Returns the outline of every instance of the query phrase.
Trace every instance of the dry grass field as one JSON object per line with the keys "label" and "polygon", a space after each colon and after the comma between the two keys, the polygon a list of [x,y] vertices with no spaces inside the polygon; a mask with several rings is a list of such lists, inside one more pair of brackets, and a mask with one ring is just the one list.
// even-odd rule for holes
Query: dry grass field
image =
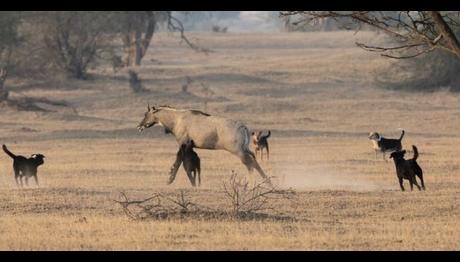
{"label": "dry grass field", "polygon": [[[11,158],[0,152],[0,250],[422,250],[460,250],[460,145],[460,96],[449,92],[411,93],[378,89],[373,82],[373,74],[389,65],[388,60],[361,50],[354,45],[355,39],[375,39],[374,34],[341,32],[337,33],[308,33],[226,34],[194,33],[189,35],[198,43],[215,51],[208,55],[197,53],[184,46],[171,34],[158,34],[139,73],[148,92],[135,95],[129,90],[126,71],[113,74],[110,67],[94,69],[94,80],[82,81],[69,80],[29,83],[14,78],[9,84],[18,86],[12,94],[13,98],[25,96],[67,101],[71,106],[48,106],[49,112],[19,111],[3,105],[0,116],[0,141],[18,154],[44,153],[46,162],[39,170],[40,187],[17,188],[14,182]],[[237,157],[223,151],[197,150],[202,160],[202,187],[192,188],[181,168],[174,183],[167,186],[168,173],[178,147],[173,137],[164,133],[161,127],[153,127],[140,133],[135,129],[146,109],[147,103],[204,110],[205,94],[201,82],[212,90],[207,107],[207,113],[244,121],[251,129],[268,129],[272,131],[270,160],[259,163],[281,189],[293,188],[296,193],[291,200],[273,200],[274,209],[252,219],[185,217],[181,218],[134,220],[128,218],[115,201],[123,191],[132,199],[144,199],[157,192],[172,196],[183,190],[195,203],[225,210],[230,208],[221,185],[230,178],[232,170],[243,175],[248,173]],[[426,191],[400,192],[393,163],[376,157],[367,136],[370,131],[378,131],[389,137],[400,137],[399,127],[406,129],[403,147],[418,146],[420,152],[419,163],[425,171]],[[194,79],[187,95],[180,91],[187,75]]]}

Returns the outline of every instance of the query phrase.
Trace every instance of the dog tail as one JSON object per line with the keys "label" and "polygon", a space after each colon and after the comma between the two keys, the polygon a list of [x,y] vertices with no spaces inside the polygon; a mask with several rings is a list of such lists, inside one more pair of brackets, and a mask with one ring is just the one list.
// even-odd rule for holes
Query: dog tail
{"label": "dog tail", "polygon": [[2,147],[5,153],[11,157],[11,158],[15,159],[16,157],[16,155],[15,155],[10,151],[7,149],[6,145],[3,145]]}
{"label": "dog tail", "polygon": [[401,141],[404,136],[405,132],[406,131],[402,130],[402,133],[399,139]]}
{"label": "dog tail", "polygon": [[272,131],[268,130],[268,134],[265,136],[261,136],[261,138],[265,138],[266,139],[270,137],[271,136],[271,132]]}
{"label": "dog tail", "polygon": [[419,155],[417,147],[414,145],[412,145],[413,151],[414,153],[413,160],[417,160],[417,159]]}

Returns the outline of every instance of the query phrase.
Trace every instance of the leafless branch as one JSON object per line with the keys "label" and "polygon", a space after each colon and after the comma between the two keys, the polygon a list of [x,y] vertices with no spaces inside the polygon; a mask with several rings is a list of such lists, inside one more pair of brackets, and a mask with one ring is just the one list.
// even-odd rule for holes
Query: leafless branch
{"label": "leafless branch", "polygon": [[265,210],[270,210],[274,208],[270,200],[275,199],[291,199],[294,194],[294,191],[290,190],[285,191],[277,189],[271,186],[268,178],[254,185],[250,185],[248,181],[244,178],[240,178],[234,171],[228,182],[223,182],[223,191],[225,195],[230,200],[232,207],[232,212],[235,216],[242,214],[258,212]]}
{"label": "leafless branch", "polygon": [[180,33],[180,37],[189,47],[198,52],[202,52],[206,54],[207,54],[213,51],[212,50],[205,48],[200,47],[195,44],[191,42],[185,34],[184,26],[183,25],[181,21],[173,16],[169,12],[168,19],[168,28],[172,31],[176,31]]}
{"label": "leafless branch", "polygon": [[452,31],[452,27],[460,26],[460,12],[420,11],[392,11],[391,13],[380,11],[289,11],[287,12],[281,12],[280,16],[289,17],[298,17],[297,21],[291,23],[297,25],[304,23],[310,23],[324,19],[331,19],[344,22],[349,21],[359,25],[364,24],[368,25],[375,29],[382,31],[389,35],[394,40],[400,44],[396,47],[380,46],[372,46],[361,43],[356,45],[368,51],[381,53],[382,56],[399,59],[406,58],[412,58],[432,51],[436,49],[442,49],[450,52],[460,58],[460,42]]}
{"label": "leafless branch", "polygon": [[247,217],[251,215],[263,215],[270,216],[259,212],[274,209],[273,200],[277,199],[284,200],[292,200],[295,193],[293,190],[279,190],[269,185],[269,180],[265,180],[252,186],[245,180],[238,177],[234,172],[228,182],[223,183],[223,191],[224,197],[230,201],[231,210],[216,209],[195,203],[191,199],[184,191],[180,191],[180,194],[173,196],[157,193],[148,198],[140,200],[130,200],[123,191],[120,194],[120,200],[112,200],[121,206],[125,214],[130,218],[136,220],[141,220],[149,218],[158,219],[163,219],[175,216],[183,217],[185,215],[189,216],[198,215],[198,216],[205,215],[213,217],[220,217],[236,219]]}

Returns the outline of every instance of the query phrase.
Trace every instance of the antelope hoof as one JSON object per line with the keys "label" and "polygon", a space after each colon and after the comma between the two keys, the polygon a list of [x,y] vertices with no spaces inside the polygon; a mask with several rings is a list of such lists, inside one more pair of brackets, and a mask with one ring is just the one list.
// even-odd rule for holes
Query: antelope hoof
{"label": "antelope hoof", "polygon": [[174,177],[170,176],[167,182],[167,185],[169,185],[173,183],[174,179]]}

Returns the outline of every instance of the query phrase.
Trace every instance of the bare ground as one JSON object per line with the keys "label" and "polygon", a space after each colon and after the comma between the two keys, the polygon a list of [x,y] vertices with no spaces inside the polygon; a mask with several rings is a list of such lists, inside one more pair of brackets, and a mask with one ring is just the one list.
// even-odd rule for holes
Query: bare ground
{"label": "bare ground", "polygon": [[[460,241],[459,212],[460,179],[458,175],[460,96],[443,91],[431,93],[409,93],[375,89],[372,75],[376,72],[383,72],[389,61],[354,47],[355,38],[374,38],[369,34],[336,33],[222,34],[192,34],[198,42],[216,51],[208,55],[197,53],[179,44],[178,39],[166,34],[158,36],[139,73],[148,92],[138,95],[129,91],[126,71],[112,75],[109,67],[93,71],[94,80],[84,82],[71,80],[22,85],[21,79],[13,79],[21,93],[12,92],[13,98],[27,96],[49,110],[23,110],[3,105],[0,117],[0,140],[16,153],[26,155],[39,152],[46,155],[46,164],[39,169],[40,188],[16,189],[12,173],[11,161],[6,155],[0,156],[0,249],[5,250],[388,250],[458,250]],[[203,110],[205,94],[200,83],[208,85],[213,93],[207,105],[208,113],[243,120],[251,129],[272,129],[270,161],[261,161],[262,166],[280,188],[292,188],[297,192],[293,200],[274,200],[275,209],[264,213],[270,218],[257,217],[247,220],[224,218],[209,219],[197,217],[139,221],[129,220],[114,201],[122,190],[133,198],[145,198],[156,192],[173,195],[183,189],[195,202],[214,208],[229,209],[229,204],[222,191],[222,183],[230,177],[231,171],[246,174],[246,170],[237,158],[226,152],[198,150],[203,166],[202,187],[195,189],[190,186],[182,169],[173,185],[166,185],[168,170],[174,159],[177,146],[173,138],[157,127],[138,133],[135,127],[142,117],[148,102]],[[400,192],[392,162],[375,158],[367,133],[376,130],[390,137],[399,137],[399,127],[407,131],[403,144],[407,149],[414,143],[420,150],[419,162],[425,172],[427,191]],[[191,94],[180,94],[186,75],[195,80],[189,90]],[[40,104],[44,97],[52,101],[64,101],[65,105]],[[294,218],[290,220],[277,219],[278,216]]]}

